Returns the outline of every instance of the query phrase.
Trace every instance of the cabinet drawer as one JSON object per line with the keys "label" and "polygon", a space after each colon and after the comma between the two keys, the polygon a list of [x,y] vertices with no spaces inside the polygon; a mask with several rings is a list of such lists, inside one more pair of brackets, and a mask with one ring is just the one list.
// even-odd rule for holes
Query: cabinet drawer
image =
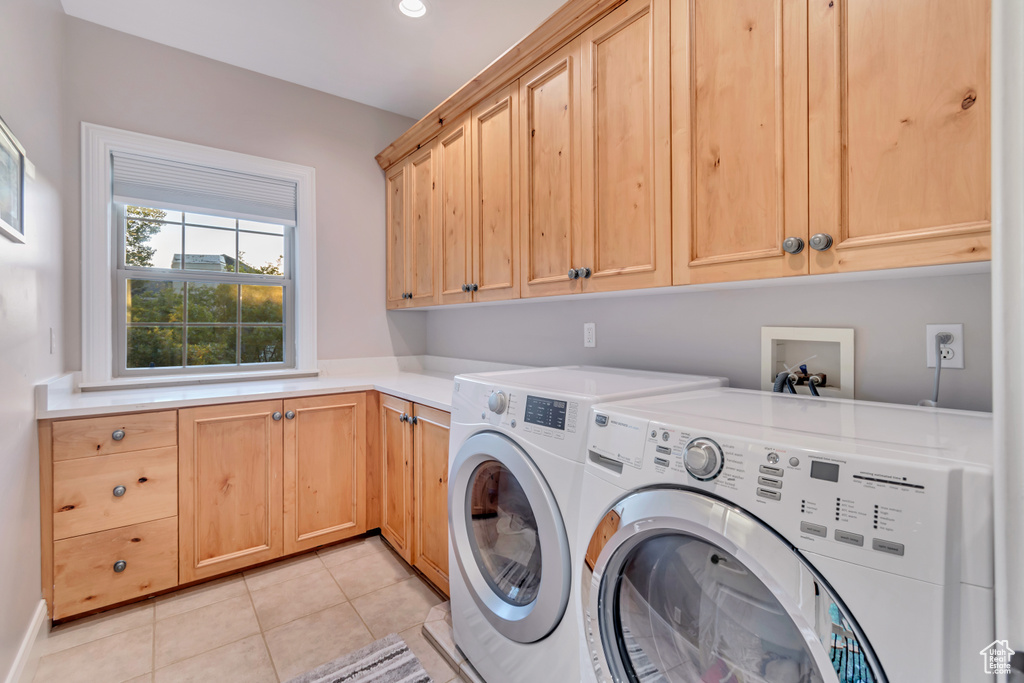
{"label": "cabinet drawer", "polygon": [[[177,547],[177,517],[163,519],[58,541],[54,542],[54,595],[53,618],[56,620],[177,586],[178,570]],[[126,563],[122,572],[115,572],[115,564],[120,561]]]}
{"label": "cabinet drawer", "polygon": [[54,462],[92,456],[119,453],[177,445],[177,411],[160,412],[53,422],[52,433]]}
{"label": "cabinet drawer", "polygon": [[[144,451],[69,460],[53,463],[53,531],[55,539],[62,539],[177,515],[177,447],[172,446]],[[116,495],[118,487],[125,487],[121,496]]]}

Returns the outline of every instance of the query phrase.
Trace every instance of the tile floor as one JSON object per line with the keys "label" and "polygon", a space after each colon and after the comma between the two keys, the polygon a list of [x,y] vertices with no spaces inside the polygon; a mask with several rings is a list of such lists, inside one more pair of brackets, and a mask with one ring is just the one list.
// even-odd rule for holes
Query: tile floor
{"label": "tile floor", "polygon": [[285,681],[391,633],[400,633],[436,683],[459,681],[458,671],[421,635],[427,616],[443,618],[444,602],[378,536],[358,539],[63,625],[54,629],[44,643],[34,682],[172,683],[205,681],[259,683]]}

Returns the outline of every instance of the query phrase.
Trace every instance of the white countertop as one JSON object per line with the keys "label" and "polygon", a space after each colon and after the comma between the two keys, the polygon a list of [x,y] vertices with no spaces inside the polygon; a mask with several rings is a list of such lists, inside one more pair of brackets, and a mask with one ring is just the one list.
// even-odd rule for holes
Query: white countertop
{"label": "white countertop", "polygon": [[348,392],[375,390],[441,410],[450,412],[454,376],[459,373],[504,369],[515,366],[425,357],[409,357],[401,359],[364,359],[321,364],[321,375],[316,377],[216,383],[144,388],[132,388],[83,392],[75,390],[72,375],[66,375],[37,387],[37,419],[53,419],[166,409],[257,400],[267,400]]}

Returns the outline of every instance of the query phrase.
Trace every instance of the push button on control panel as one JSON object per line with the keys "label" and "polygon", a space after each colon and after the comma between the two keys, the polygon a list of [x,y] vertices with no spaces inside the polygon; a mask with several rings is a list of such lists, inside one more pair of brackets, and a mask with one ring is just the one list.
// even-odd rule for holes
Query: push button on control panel
{"label": "push button on control panel", "polygon": [[656,451],[661,454],[667,455],[671,455],[671,448],[667,446],[659,445],[656,447]]}
{"label": "push button on control panel", "polygon": [[783,485],[781,481],[760,476],[758,478],[758,483],[763,486],[777,489],[781,489]]}
{"label": "push button on control panel", "polygon": [[767,489],[763,488],[757,488],[757,495],[760,497],[778,501],[781,500],[781,492],[774,490]]}
{"label": "push button on control panel", "polygon": [[840,542],[858,546],[863,546],[864,542],[864,538],[862,535],[837,529],[834,533],[835,540]]}
{"label": "push button on control panel", "polygon": [[607,426],[609,419],[607,415],[599,414],[595,414],[595,423],[599,426]]}
{"label": "push button on control panel", "polygon": [[882,539],[874,538],[872,541],[872,550],[883,552],[900,556],[904,556],[904,544],[887,541]]}
{"label": "push button on control panel", "polygon": [[766,465],[761,465],[759,468],[760,473],[782,478],[784,475],[784,471],[782,468],[774,467]]}
{"label": "push button on control panel", "polygon": [[801,522],[800,527],[801,532],[816,536],[823,538],[827,538],[827,527],[809,522]]}

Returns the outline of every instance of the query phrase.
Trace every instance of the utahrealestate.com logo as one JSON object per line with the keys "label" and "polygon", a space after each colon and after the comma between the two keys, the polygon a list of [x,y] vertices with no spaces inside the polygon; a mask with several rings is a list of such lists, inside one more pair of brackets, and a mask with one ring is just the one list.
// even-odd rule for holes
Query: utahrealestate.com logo
{"label": "utahrealestate.com logo", "polygon": [[1015,653],[1009,646],[1007,640],[996,640],[979,652],[984,658],[984,672],[987,674],[1011,674],[1011,658]]}

